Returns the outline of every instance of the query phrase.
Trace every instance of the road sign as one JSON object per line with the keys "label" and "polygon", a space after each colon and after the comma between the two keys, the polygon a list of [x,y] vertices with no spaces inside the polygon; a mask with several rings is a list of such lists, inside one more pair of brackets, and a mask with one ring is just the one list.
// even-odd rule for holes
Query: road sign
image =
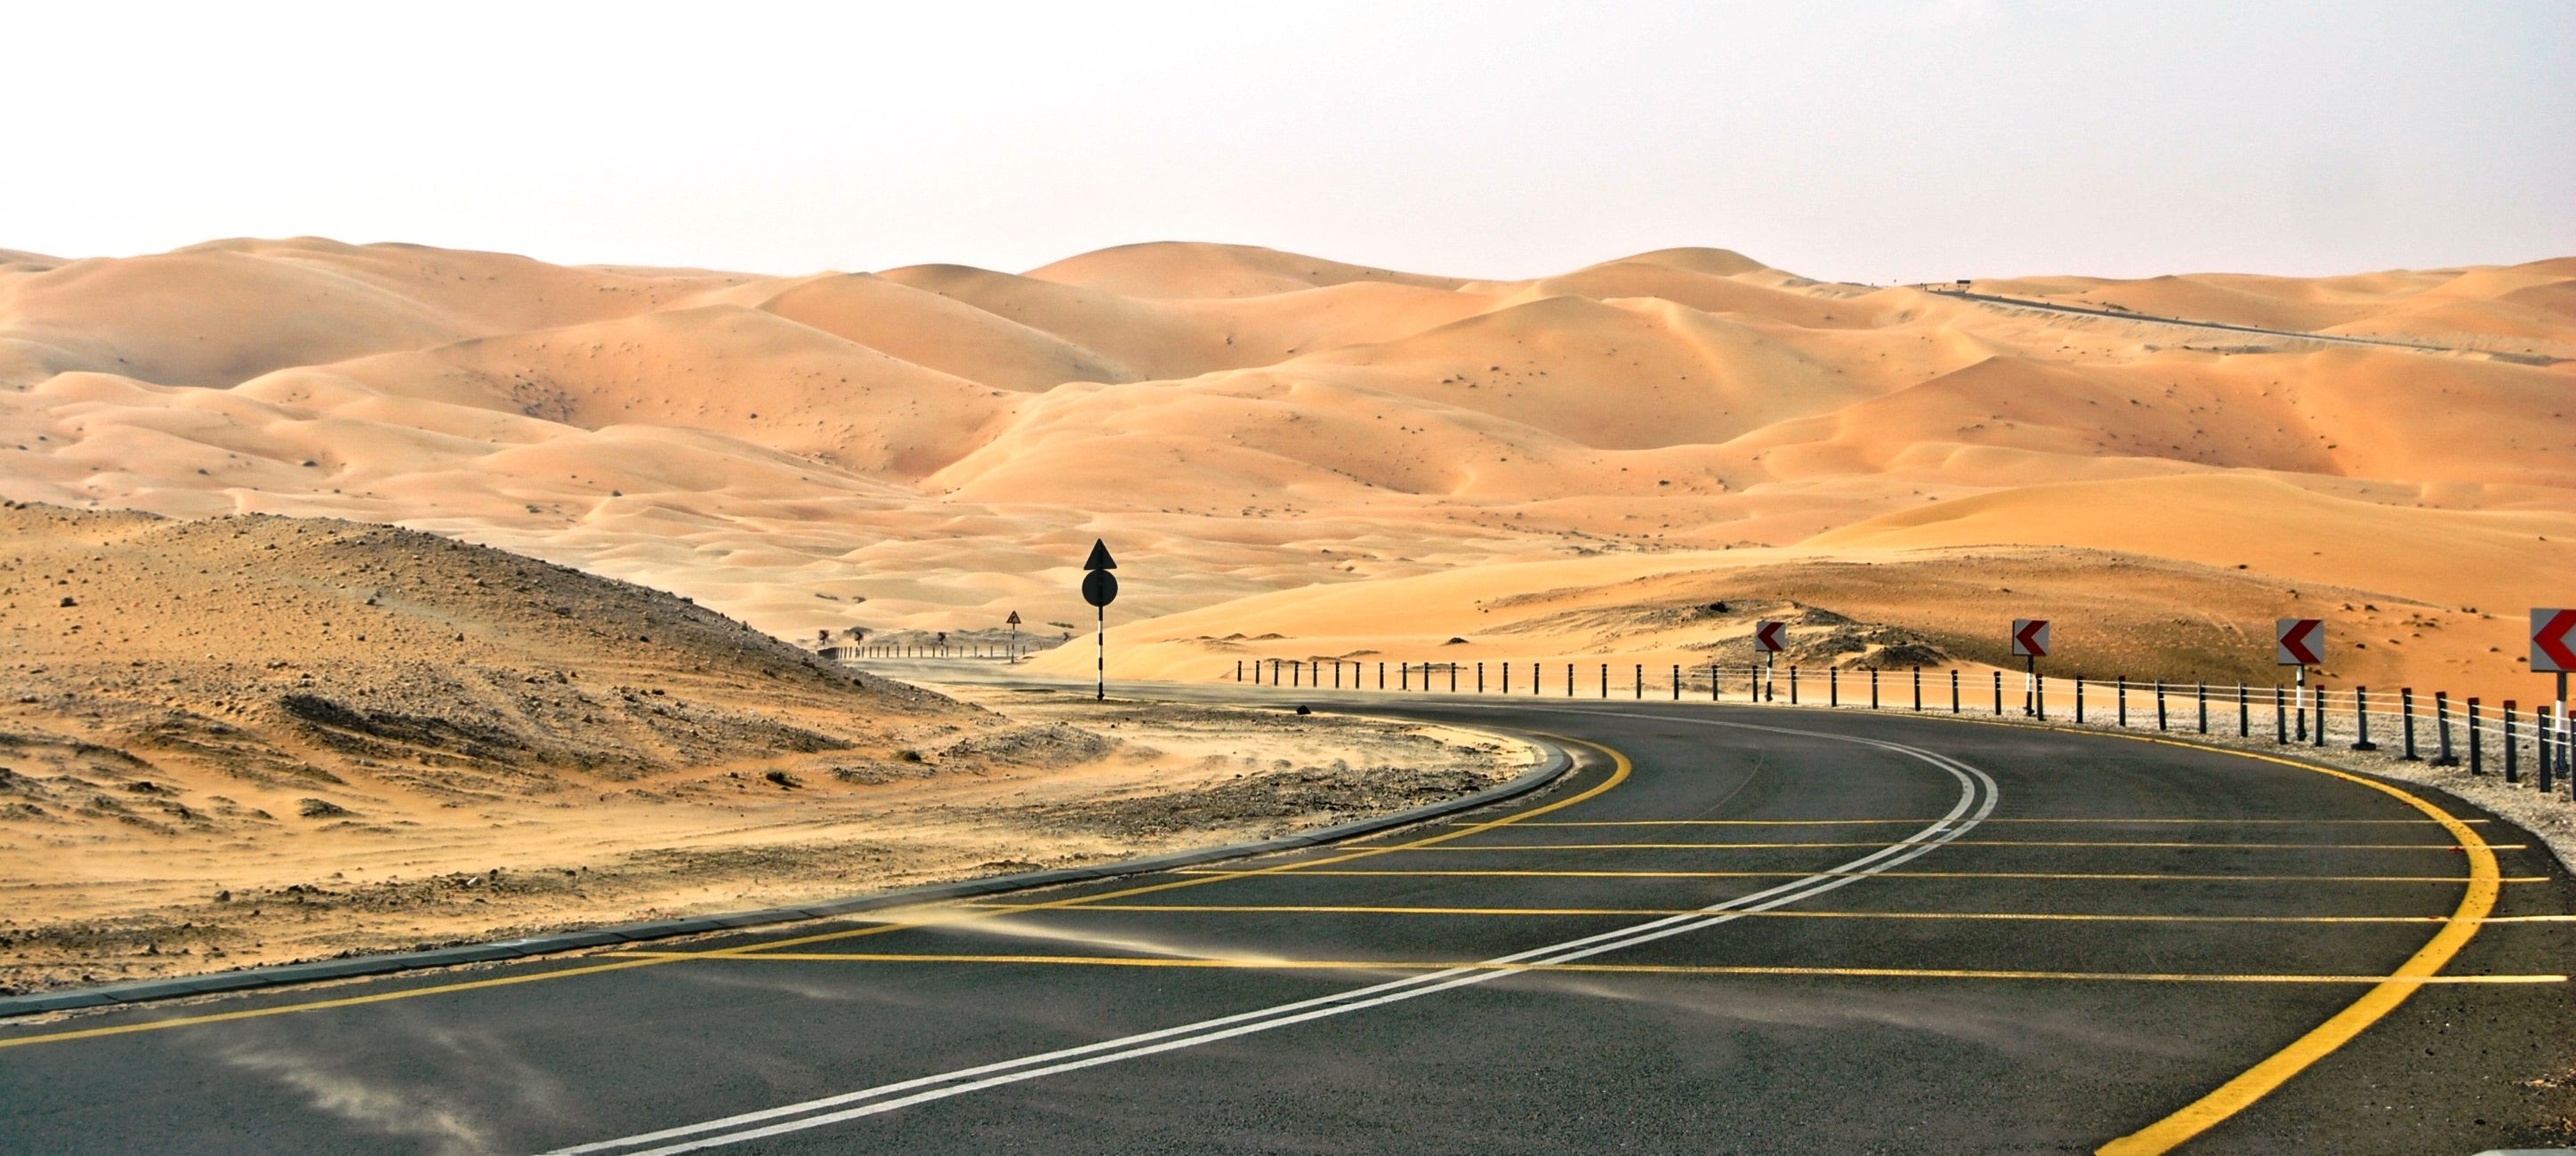
{"label": "road sign", "polygon": [[1776,653],[1785,650],[1785,645],[1782,634],[1786,624],[1781,621],[1765,620],[1758,623],[1753,636],[1757,647],[1766,652]]}
{"label": "road sign", "polygon": [[2319,619],[2283,618],[2276,620],[2276,665],[2308,666],[2321,664],[2325,646],[2324,621]]}
{"label": "road sign", "polygon": [[1096,607],[1104,608],[1113,602],[1118,592],[1118,584],[1114,575],[1105,570],[1095,570],[1086,574],[1082,584],[1082,595],[1086,602]]}
{"label": "road sign", "polygon": [[1082,585],[1082,594],[1086,602],[1094,606],[1098,617],[1096,636],[1096,698],[1105,700],[1105,609],[1117,596],[1118,584],[1112,572],[1117,566],[1105,545],[1105,539],[1095,539],[1095,543],[1083,567],[1086,572]]}
{"label": "road sign", "polygon": [[1022,618],[1015,610],[1011,612],[1006,620],[1006,624],[1015,627],[1022,624]]}
{"label": "road sign", "polygon": [[2530,612],[2530,667],[2535,672],[2576,672],[2576,609],[2536,608]]}
{"label": "road sign", "polygon": [[2050,624],[2048,620],[2015,619],[2012,625],[2012,652],[2015,656],[2032,657],[2046,656],[2049,652]]}

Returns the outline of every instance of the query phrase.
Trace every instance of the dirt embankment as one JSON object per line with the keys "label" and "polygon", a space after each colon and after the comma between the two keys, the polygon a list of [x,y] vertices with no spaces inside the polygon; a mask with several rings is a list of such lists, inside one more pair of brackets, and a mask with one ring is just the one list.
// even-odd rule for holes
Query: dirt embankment
{"label": "dirt embankment", "polygon": [[1258,837],[1471,790],[1526,766],[1526,751],[1397,725],[1024,697],[992,709],[839,667],[676,597],[425,534],[331,521],[262,517],[183,521],[16,505],[0,509],[0,990],[26,991],[835,896],[913,883]]}

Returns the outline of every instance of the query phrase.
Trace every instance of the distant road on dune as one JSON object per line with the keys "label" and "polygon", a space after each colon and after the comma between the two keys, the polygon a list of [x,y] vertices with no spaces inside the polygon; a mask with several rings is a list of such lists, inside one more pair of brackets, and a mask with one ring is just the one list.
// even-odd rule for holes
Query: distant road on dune
{"label": "distant road on dune", "polygon": [[2121,309],[2095,308],[2045,301],[1925,286],[1923,290],[1940,296],[1999,305],[2133,321],[2141,321],[2195,328],[2335,343],[2391,347],[2426,351],[2467,353],[2482,352],[2456,347],[2386,339],[2328,334],[2295,330],[2275,329],[2147,314]]}
{"label": "distant road on dune", "polygon": [[1307,698],[1321,707],[1551,735],[1575,760],[1552,787],[1479,811],[1335,845],[857,917],[450,970],[0,1025],[0,1150],[38,1152],[827,1152],[2168,1151],[2466,1152],[2554,1141],[2576,1095],[2556,1081],[2576,1019],[2556,931],[2576,908],[2576,881],[2509,825],[2446,797],[2261,755],[2024,727],[1697,704]]}

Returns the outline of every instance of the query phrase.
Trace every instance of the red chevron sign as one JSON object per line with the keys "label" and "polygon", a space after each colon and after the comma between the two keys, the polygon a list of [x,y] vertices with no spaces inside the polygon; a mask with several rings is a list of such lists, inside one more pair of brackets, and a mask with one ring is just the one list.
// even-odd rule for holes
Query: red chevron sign
{"label": "red chevron sign", "polygon": [[2048,655],[2050,624],[2048,620],[2034,620],[2022,619],[2013,621],[2012,634],[2012,652],[2015,656],[2042,657]]}
{"label": "red chevron sign", "polygon": [[1757,646],[1764,651],[1776,653],[1784,650],[1785,645],[1781,636],[1785,626],[1785,622],[1770,620],[1758,622],[1754,637]]}
{"label": "red chevron sign", "polygon": [[2325,641],[2323,619],[2284,618],[2276,620],[2276,665],[2307,666],[2321,664]]}
{"label": "red chevron sign", "polygon": [[2531,643],[2530,666],[2534,672],[2562,672],[2576,671],[2576,644],[2576,619],[2576,609],[2536,608],[2531,611]]}

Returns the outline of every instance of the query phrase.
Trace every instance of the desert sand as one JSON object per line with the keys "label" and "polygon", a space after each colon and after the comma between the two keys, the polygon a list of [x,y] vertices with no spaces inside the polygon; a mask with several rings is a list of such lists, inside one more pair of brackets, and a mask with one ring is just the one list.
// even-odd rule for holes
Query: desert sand
{"label": "desert sand", "polygon": [[1003,693],[972,703],[847,670],[680,598],[421,533],[338,521],[257,516],[183,520],[10,504],[0,518],[0,991],[81,985],[848,896],[900,886],[1258,839],[1465,794],[1526,770],[1533,752],[1479,735],[1356,719]]}
{"label": "desert sand", "polygon": [[[2295,610],[2333,618],[2329,679],[2533,698],[2540,682],[2517,672],[2524,607],[2561,603],[2576,530],[2576,259],[2304,279],[2221,272],[2123,281],[2053,275],[1976,280],[1972,292],[2094,314],[1977,300],[1937,287],[1818,282],[1723,249],[1667,249],[1522,281],[1407,273],[1241,246],[1166,242],[1100,250],[1016,274],[945,265],[800,276],[550,265],[508,255],[299,239],[222,241],[149,257],[83,261],[16,253],[0,266],[0,496],[180,516],[268,512],[407,526],[685,595],[770,633],[990,630],[1007,614],[1088,627],[1073,568],[1097,536],[1124,562],[1110,648],[1113,675],[1219,679],[1243,657],[1690,661],[1737,643],[1746,622],[1591,622],[1577,608],[1648,617],[1717,601],[1799,606],[1923,640],[1946,661],[2000,662],[2006,618],[2051,616],[2070,673],[2269,679],[2265,621]],[[1852,665],[1881,652],[1822,630],[1807,660]],[[1038,664],[1070,675],[1090,658],[1067,650]]]}

